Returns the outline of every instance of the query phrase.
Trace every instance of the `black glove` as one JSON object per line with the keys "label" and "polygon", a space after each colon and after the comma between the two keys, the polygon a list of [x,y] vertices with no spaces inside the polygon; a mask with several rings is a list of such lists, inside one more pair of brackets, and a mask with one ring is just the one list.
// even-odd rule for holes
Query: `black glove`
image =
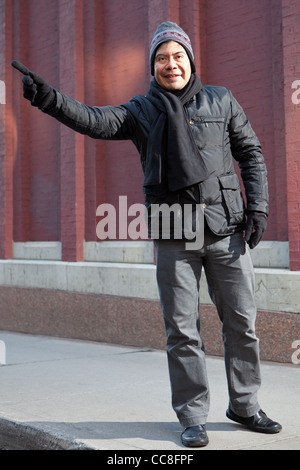
{"label": "black glove", "polygon": [[258,245],[262,238],[267,226],[267,216],[264,212],[249,211],[247,215],[246,229],[245,234],[245,239],[251,249],[252,249]]}
{"label": "black glove", "polygon": [[44,81],[40,76],[35,73],[30,71],[29,69],[19,62],[15,60],[10,64],[24,75],[22,80],[23,84],[23,96],[31,102],[31,105],[37,107],[42,110],[45,110],[53,104],[56,98],[56,94],[53,88]]}

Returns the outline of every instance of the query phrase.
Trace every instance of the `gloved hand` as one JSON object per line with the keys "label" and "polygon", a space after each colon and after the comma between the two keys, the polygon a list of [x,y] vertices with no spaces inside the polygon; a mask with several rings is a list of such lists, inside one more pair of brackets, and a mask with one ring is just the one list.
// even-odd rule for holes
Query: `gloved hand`
{"label": "gloved hand", "polygon": [[38,107],[39,109],[44,110],[50,106],[54,102],[56,95],[54,89],[49,85],[38,75],[30,70],[18,61],[15,60],[10,64],[24,75],[22,80],[23,84],[23,96],[30,101],[32,106]]}
{"label": "gloved hand", "polygon": [[245,234],[245,239],[251,249],[252,249],[258,245],[262,238],[267,226],[267,216],[264,212],[249,211],[247,215],[246,229]]}

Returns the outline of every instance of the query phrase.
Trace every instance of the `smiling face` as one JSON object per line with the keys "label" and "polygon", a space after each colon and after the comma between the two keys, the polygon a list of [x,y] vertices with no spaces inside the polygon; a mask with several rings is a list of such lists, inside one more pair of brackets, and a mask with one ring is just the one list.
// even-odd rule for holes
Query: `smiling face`
{"label": "smiling face", "polygon": [[183,46],[178,43],[170,40],[169,42],[163,43],[156,51],[154,62],[154,76],[158,84],[163,88],[167,89],[168,91],[175,92],[183,89],[190,79],[191,75],[191,67],[189,58]]}

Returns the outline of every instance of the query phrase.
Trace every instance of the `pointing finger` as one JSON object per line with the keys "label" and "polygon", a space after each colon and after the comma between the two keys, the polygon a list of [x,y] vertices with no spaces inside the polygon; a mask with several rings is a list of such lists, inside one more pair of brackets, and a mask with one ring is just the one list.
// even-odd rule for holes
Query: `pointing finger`
{"label": "pointing finger", "polygon": [[12,66],[23,74],[26,75],[30,75],[30,70],[20,62],[16,60],[13,60],[11,63]]}

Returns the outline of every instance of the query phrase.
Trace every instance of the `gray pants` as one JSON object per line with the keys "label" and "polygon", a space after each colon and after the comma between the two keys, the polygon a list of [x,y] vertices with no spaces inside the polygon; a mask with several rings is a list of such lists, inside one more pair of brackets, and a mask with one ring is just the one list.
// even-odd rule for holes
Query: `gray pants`
{"label": "gray pants", "polygon": [[257,392],[260,386],[259,348],[255,330],[256,308],[254,298],[254,272],[251,258],[244,241],[242,233],[220,238],[215,236],[208,231],[205,235],[205,245],[199,250],[186,250],[185,240],[155,240],[157,264],[157,279],[167,338],[167,351],[172,397],[172,404],[179,420],[183,427],[205,424],[209,409],[209,388],[206,370],[204,346],[200,337],[199,304],[199,286],[202,268],[204,268],[211,297],[216,306],[221,321],[230,407],[237,414],[244,417],[251,416],[260,409],[257,399]]}

